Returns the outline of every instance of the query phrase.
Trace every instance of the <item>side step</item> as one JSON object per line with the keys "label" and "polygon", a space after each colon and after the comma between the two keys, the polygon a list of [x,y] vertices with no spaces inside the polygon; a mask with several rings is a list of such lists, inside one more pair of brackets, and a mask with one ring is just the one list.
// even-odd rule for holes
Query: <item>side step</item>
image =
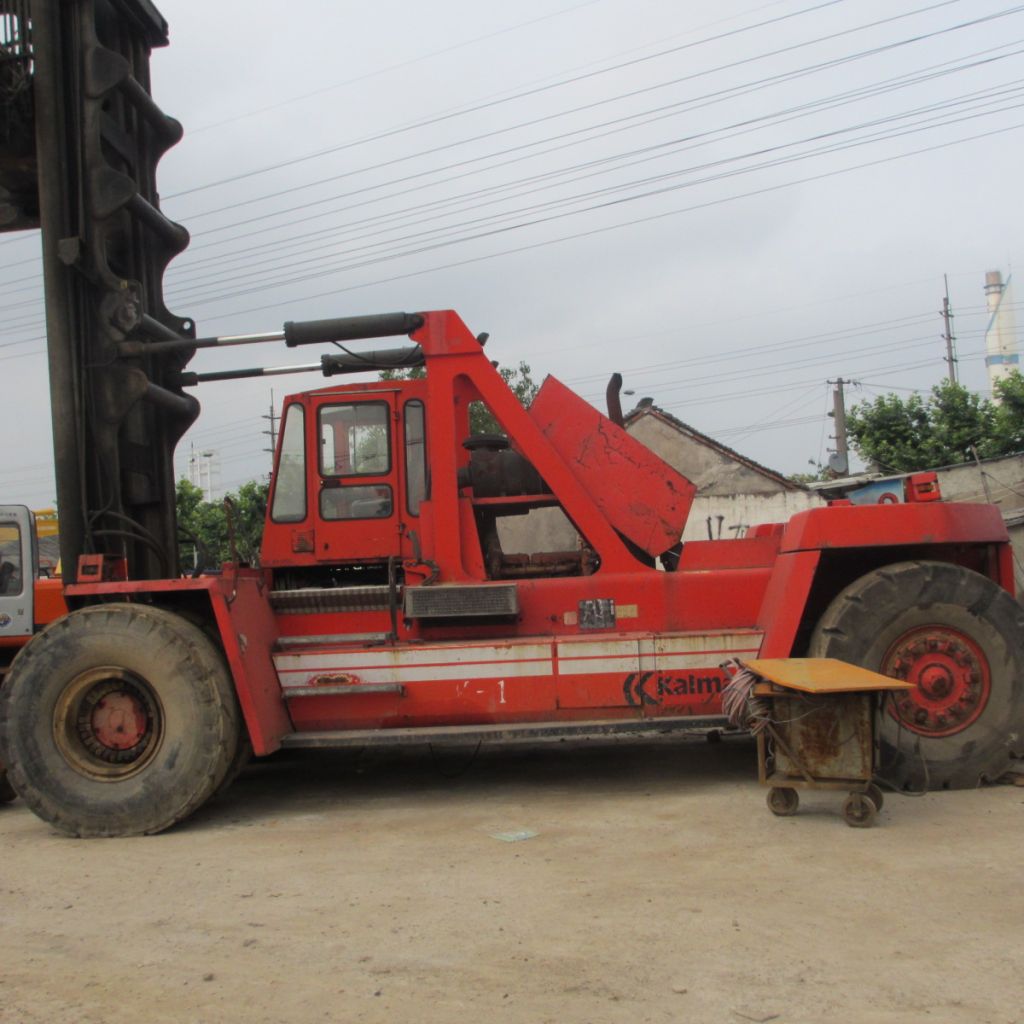
{"label": "side step", "polygon": [[356,746],[397,746],[436,743],[456,743],[544,741],[584,738],[594,736],[645,736],[674,733],[700,732],[727,727],[727,719],[721,716],[689,717],[610,721],[604,720],[557,723],[514,723],[508,724],[348,730],[291,733],[282,737],[281,746],[288,749],[307,748],[337,749]]}

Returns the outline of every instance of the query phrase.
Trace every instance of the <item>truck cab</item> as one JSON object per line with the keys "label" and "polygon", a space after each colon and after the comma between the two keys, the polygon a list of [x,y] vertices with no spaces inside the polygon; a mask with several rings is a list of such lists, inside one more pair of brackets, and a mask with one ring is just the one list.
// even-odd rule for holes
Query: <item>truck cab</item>
{"label": "truck cab", "polygon": [[323,579],[326,566],[351,577],[377,578],[390,559],[412,558],[427,481],[425,438],[425,381],[397,381],[355,385],[290,396],[282,412],[282,431],[261,556],[261,565],[306,574],[310,580]]}
{"label": "truck cab", "polygon": [[18,651],[34,633],[66,611],[59,578],[51,578],[41,570],[36,517],[32,511],[23,505],[0,505],[0,681]]}
{"label": "truck cab", "polygon": [[34,567],[36,563],[33,517],[29,509],[19,505],[0,506],[0,643],[5,647],[18,647],[34,632]]}

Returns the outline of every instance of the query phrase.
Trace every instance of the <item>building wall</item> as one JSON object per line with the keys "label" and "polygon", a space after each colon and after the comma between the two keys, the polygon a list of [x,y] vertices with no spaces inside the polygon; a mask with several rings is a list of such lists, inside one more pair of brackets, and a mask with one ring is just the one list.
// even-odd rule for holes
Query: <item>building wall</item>
{"label": "building wall", "polygon": [[1000,507],[1004,512],[1024,508],[1024,454],[982,461],[980,465],[970,463],[939,470],[938,475],[943,498],[947,501],[984,502],[989,500]]}
{"label": "building wall", "polygon": [[498,520],[498,533],[503,551],[507,554],[529,554],[558,551],[573,551],[578,549],[579,535],[560,508],[531,509],[525,516],[509,516]]}
{"label": "building wall", "polygon": [[1007,526],[1015,558],[1015,574],[1019,597],[1024,596],[1024,522],[1021,515],[1024,511],[1024,454],[983,461],[979,464],[966,464],[939,470],[937,474],[944,501],[990,502],[998,506],[1008,520]]}
{"label": "building wall", "polygon": [[798,512],[824,505],[825,501],[820,495],[802,490],[798,491],[779,491],[774,494],[760,494],[706,495],[697,493],[683,536],[684,541],[709,539],[709,526],[713,539],[727,539],[744,536],[749,527],[760,524],[784,522]]}
{"label": "building wall", "polygon": [[780,482],[749,467],[742,462],[693,438],[678,428],[653,415],[641,415],[628,424],[628,432],[648,447],[666,462],[693,482],[702,496],[724,495],[773,494],[785,488]]}
{"label": "building wall", "polygon": [[[744,536],[749,527],[757,524],[787,521],[793,514],[826,503],[820,495],[798,487],[788,488],[781,482],[706,444],[654,415],[642,415],[629,424],[629,433],[694,483],[698,491],[682,537],[684,541],[709,539],[709,520],[711,537],[727,539]],[[578,534],[558,509],[533,510],[528,516],[511,518],[499,523],[499,533],[506,553],[528,553],[557,550],[574,550],[578,542]]]}

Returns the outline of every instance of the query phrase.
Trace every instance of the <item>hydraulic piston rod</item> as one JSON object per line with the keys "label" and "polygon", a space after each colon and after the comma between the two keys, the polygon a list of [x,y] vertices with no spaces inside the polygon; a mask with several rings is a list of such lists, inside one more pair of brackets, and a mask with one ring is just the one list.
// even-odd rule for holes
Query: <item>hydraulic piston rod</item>
{"label": "hydraulic piston rod", "polygon": [[175,351],[229,347],[241,345],[284,341],[288,347],[312,344],[326,344],[405,335],[409,335],[423,325],[423,318],[420,314],[390,313],[302,322],[287,321],[280,331],[213,337],[196,339],[182,338],[166,339],[153,342],[127,341],[120,344],[119,351],[122,357],[137,357]]}
{"label": "hydraulic piston rod", "polygon": [[300,364],[271,367],[256,367],[203,373],[183,372],[179,379],[179,386],[189,387],[208,382],[309,372],[320,372],[327,377],[344,374],[406,368],[422,366],[425,360],[419,345],[361,353],[324,354],[319,363]]}

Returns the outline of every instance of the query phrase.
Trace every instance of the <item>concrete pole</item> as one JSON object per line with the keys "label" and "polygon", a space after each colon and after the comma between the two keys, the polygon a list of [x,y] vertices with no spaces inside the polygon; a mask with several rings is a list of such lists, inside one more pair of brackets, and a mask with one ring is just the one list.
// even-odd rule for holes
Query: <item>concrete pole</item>
{"label": "concrete pole", "polygon": [[952,323],[953,315],[950,308],[948,285],[948,277],[944,274],[945,290],[942,315],[945,323],[946,358],[948,371],[948,378],[951,383],[957,383],[956,360],[953,350],[953,343],[955,339],[952,333]]}

